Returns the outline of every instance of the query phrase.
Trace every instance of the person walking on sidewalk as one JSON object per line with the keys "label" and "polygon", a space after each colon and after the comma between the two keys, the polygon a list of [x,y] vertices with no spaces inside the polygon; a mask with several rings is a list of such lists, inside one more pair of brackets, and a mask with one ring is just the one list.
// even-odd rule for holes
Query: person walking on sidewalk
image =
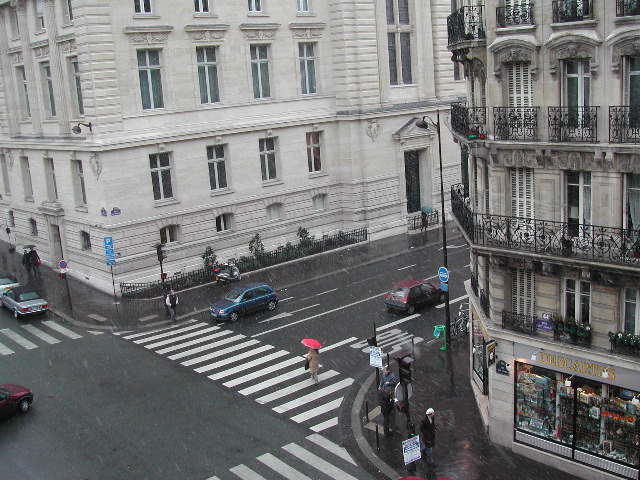
{"label": "person walking on sidewalk", "polygon": [[169,311],[171,324],[174,325],[176,324],[176,309],[179,302],[178,296],[172,288],[166,298],[165,303]]}
{"label": "person walking on sidewalk", "polygon": [[435,467],[436,465],[433,459],[433,448],[435,445],[435,435],[436,429],[434,417],[434,412],[433,408],[428,408],[425,416],[420,423],[421,443],[421,452],[428,465]]}
{"label": "person walking on sidewalk", "polygon": [[318,384],[319,380],[318,381],[319,359],[319,351],[314,348],[310,348],[307,357],[309,364],[309,370],[311,377],[315,384]]}
{"label": "person walking on sidewalk", "polygon": [[32,247],[29,253],[29,256],[31,261],[31,265],[35,273],[39,274],[40,273],[39,269],[41,265],[41,260],[36,250]]}
{"label": "person walking on sidewalk", "polygon": [[22,258],[22,263],[25,268],[26,269],[28,274],[31,272],[32,265],[31,262],[31,257],[29,253],[25,248]]}
{"label": "person walking on sidewalk", "polygon": [[383,390],[380,393],[381,411],[383,415],[383,428],[385,437],[392,437],[391,420],[391,416],[394,411],[394,398],[393,391],[392,387],[388,387]]}
{"label": "person walking on sidewalk", "polygon": [[395,387],[398,382],[394,373],[389,366],[390,365],[385,365],[382,369],[382,373],[378,387],[378,391],[383,391],[387,389],[387,387],[395,388]]}

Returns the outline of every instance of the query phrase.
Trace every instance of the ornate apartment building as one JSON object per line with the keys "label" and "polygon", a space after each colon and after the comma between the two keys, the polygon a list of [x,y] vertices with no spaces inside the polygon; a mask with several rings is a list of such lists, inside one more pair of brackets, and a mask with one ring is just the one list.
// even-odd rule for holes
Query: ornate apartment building
{"label": "ornate apartment building", "polygon": [[472,279],[466,286],[471,299],[472,329],[470,352],[472,380],[492,441],[583,478],[639,478],[640,452],[640,120],[640,2],[633,0],[512,0],[458,1],[455,12],[448,17],[448,47],[455,61],[463,67],[467,85],[467,102],[452,105],[451,122],[455,137],[468,156],[467,175],[451,191],[452,211],[471,248]]}
{"label": "ornate apartment building", "polygon": [[[14,0],[0,2],[0,176],[0,206],[13,244],[35,244],[44,262],[55,266],[61,258],[69,262],[69,273],[110,292],[112,267],[116,282],[159,280],[155,244],[166,243],[166,272],[202,267],[201,253],[210,245],[221,259],[248,254],[248,242],[259,232],[267,250],[294,240],[299,226],[316,236],[365,227],[371,239],[406,231],[410,214],[439,201],[437,138],[434,133],[414,128],[416,119],[449,106],[464,97],[464,80],[457,81],[447,48],[446,17],[452,12],[450,1],[376,0]],[[460,150],[449,135],[444,144],[446,185],[460,182]],[[106,262],[104,241],[111,237],[116,261]]]}

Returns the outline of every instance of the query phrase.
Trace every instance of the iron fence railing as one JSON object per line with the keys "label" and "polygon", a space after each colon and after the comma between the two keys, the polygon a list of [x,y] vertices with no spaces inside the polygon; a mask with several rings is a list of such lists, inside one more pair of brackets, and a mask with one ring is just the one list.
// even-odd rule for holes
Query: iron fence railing
{"label": "iron fence railing", "polygon": [[496,140],[513,140],[534,141],[538,141],[538,117],[539,107],[493,107],[494,121],[494,131]]}
{"label": "iron fence railing", "polygon": [[589,348],[591,348],[591,343],[592,335],[590,330],[588,334],[580,334],[576,332],[571,333],[564,331],[554,330],[554,340],[558,342]]}
{"label": "iron fence railing", "polygon": [[536,316],[520,314],[503,310],[502,313],[502,328],[514,331],[533,335],[537,334],[537,327],[535,317]]}
{"label": "iron fence railing", "polygon": [[640,15],[640,1],[636,0],[616,0],[616,16],[619,17],[629,16]]}
{"label": "iron fence railing", "polygon": [[640,357],[640,346],[635,342],[632,346],[629,342],[625,343],[617,341],[615,339],[610,342],[611,353],[617,353],[636,357]]}
{"label": "iron fence railing", "polygon": [[533,16],[533,5],[529,3],[530,4],[522,4],[499,7],[496,8],[497,25],[502,28],[513,26],[528,25],[534,25]]}
{"label": "iron fence railing", "polygon": [[483,6],[465,6],[448,16],[447,20],[448,40],[448,44],[451,45],[465,41],[476,40],[484,40],[486,36],[483,24]]}
{"label": "iron fence railing", "polygon": [[439,224],[439,210],[434,210],[433,212],[425,214],[426,216],[424,223],[423,224],[422,214],[415,215],[408,218],[408,230],[416,230]]}
{"label": "iron fence railing", "polygon": [[579,224],[572,222],[551,221],[532,218],[475,213],[471,209],[466,199],[460,196],[461,184],[452,186],[451,193],[452,212],[472,243],[479,245],[539,254],[547,256],[568,257],[589,261],[595,261],[619,265],[640,266],[640,229],[631,229]]}
{"label": "iron fence railing", "polygon": [[588,142],[593,143],[597,142],[597,115],[599,107],[595,106],[589,107],[548,107],[549,139],[552,142]]}
{"label": "iron fence railing", "polygon": [[640,143],[640,106],[609,106],[609,139],[610,143],[629,143],[636,144]]}
{"label": "iron fence railing", "polygon": [[594,18],[592,4],[592,0],[554,0],[552,3],[552,17],[554,23],[572,22],[585,20]]}
{"label": "iron fence railing", "polygon": [[487,108],[483,107],[468,107],[463,103],[455,103],[451,105],[451,126],[454,131],[470,139],[486,139]]}
{"label": "iron fence railing", "polygon": [[[366,241],[369,235],[366,228],[341,233],[331,236],[326,235],[319,239],[310,239],[303,241],[296,245],[289,244],[272,251],[263,253],[259,255],[250,257],[241,257],[237,259],[230,259],[228,263],[234,263],[243,273],[256,270],[281,263],[345,246]],[[212,282],[216,279],[213,269],[202,268],[194,271],[177,274],[164,280],[149,282],[138,283],[120,282],[121,294],[123,298],[154,298],[162,295],[170,289],[181,290],[187,288]]]}

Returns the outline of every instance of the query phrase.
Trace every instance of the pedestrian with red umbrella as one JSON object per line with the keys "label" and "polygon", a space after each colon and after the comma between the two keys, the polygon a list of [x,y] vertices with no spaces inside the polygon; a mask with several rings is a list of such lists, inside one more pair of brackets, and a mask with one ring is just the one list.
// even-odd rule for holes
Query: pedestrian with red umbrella
{"label": "pedestrian with red umbrella", "polygon": [[307,338],[308,339],[303,339],[301,343],[306,346],[309,347],[309,351],[306,357],[311,377],[315,384],[318,384],[319,356],[319,348],[323,345],[318,341],[313,339]]}

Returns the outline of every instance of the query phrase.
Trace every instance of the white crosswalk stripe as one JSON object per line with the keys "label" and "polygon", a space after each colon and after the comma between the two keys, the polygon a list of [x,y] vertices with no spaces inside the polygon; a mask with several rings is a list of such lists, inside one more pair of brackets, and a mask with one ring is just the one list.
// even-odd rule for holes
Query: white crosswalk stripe
{"label": "white crosswalk stripe", "polygon": [[307,403],[317,400],[326,394],[335,392],[352,384],[354,379],[346,378],[337,383],[331,384],[322,388],[315,390],[311,393],[295,399],[282,405],[272,408],[278,413],[283,413],[287,411],[301,406]]}
{"label": "white crosswalk stripe", "polygon": [[294,443],[289,444],[284,446],[283,449],[307,463],[319,469],[332,478],[336,480],[357,480],[356,478],[309,451]]}
{"label": "white crosswalk stripe", "polygon": [[291,417],[291,421],[292,420],[297,423],[301,423],[321,415],[332,411],[340,407],[344,397],[339,397],[341,398],[336,399],[307,411]]}
{"label": "white crosswalk stripe", "polygon": [[280,375],[276,377],[272,377],[264,381],[259,383],[243,389],[238,392],[243,395],[249,395],[265,389],[287,381],[299,376],[304,375],[308,375],[308,373],[297,367],[296,369],[285,373]]}
{"label": "white crosswalk stripe", "polygon": [[[310,377],[308,379],[293,385],[278,390],[262,397],[256,399],[257,402],[263,404],[283,397],[296,392],[305,388],[309,388],[315,384]],[[318,374],[319,381],[323,381],[334,376],[338,375],[338,372],[332,370]]]}
{"label": "white crosswalk stripe", "polygon": [[6,346],[0,343],[0,354],[5,355],[9,355],[15,353],[15,352]]}
{"label": "white crosswalk stripe", "polygon": [[256,458],[262,462],[270,468],[286,478],[292,480],[311,480],[310,478],[284,462],[270,453],[268,453]]}
{"label": "white crosswalk stripe", "polygon": [[297,358],[292,358],[274,365],[273,365],[236,379],[230,381],[223,384],[228,387],[236,386],[254,379],[262,377],[266,375],[270,372],[280,370],[290,365],[299,363],[301,361]]}
{"label": "white crosswalk stripe", "polygon": [[235,367],[229,368],[221,372],[215,374],[209,375],[209,378],[213,380],[217,380],[242,372],[251,367],[256,366],[262,365],[269,361],[273,359],[279,358],[288,354],[287,351],[282,350],[280,351],[274,352],[262,357],[258,358],[246,363]]}
{"label": "white crosswalk stripe", "polygon": [[[166,345],[173,343],[179,342],[186,339],[212,331],[219,330],[219,327],[212,327],[206,329],[188,333],[174,338],[167,339],[154,343],[144,346],[149,349],[154,349]],[[206,337],[197,339],[190,342],[186,342],[186,346],[187,345],[200,343],[211,337]]]}
{"label": "white crosswalk stripe", "polygon": [[[227,337],[212,344],[207,345],[205,349],[198,348],[190,350],[169,356],[168,358],[172,360],[182,358],[209,350],[215,347],[217,347],[248,338],[243,335],[234,335],[236,336]],[[186,366],[193,365],[197,363],[201,363],[210,359],[211,353],[206,355],[197,357],[181,363]]]}
{"label": "white crosswalk stripe", "polygon": [[82,338],[82,336],[58,324],[53,321],[43,321],[42,323],[50,328],[67,337],[73,339],[77,339]]}
{"label": "white crosswalk stripe", "polygon": [[311,430],[315,432],[320,432],[328,429],[337,425],[338,423],[338,419],[337,417],[333,417],[333,418],[310,427]]}
{"label": "white crosswalk stripe", "polygon": [[199,323],[195,324],[186,326],[187,327],[177,328],[161,329],[160,332],[163,332],[152,336],[135,340],[133,342],[139,344],[143,343],[156,340],[170,336],[175,335],[175,333],[180,333],[192,330],[200,327],[207,324]]}
{"label": "white crosswalk stripe", "polygon": [[48,343],[53,344],[60,343],[60,340],[57,339],[32,325],[22,325],[22,328],[35,336]]}
{"label": "white crosswalk stripe", "polygon": [[356,466],[356,463],[348,453],[346,449],[334,443],[322,436],[317,434],[313,434],[306,437],[308,440],[330,452],[335,455],[352,464]]}
{"label": "white crosswalk stripe", "polygon": [[[70,339],[78,339],[83,337],[51,320],[48,320],[21,325],[19,327],[0,329],[0,337],[8,339],[8,343],[4,344],[0,343],[0,355],[8,355],[15,354],[17,350],[16,345],[25,350],[34,350],[47,344],[50,345],[60,344],[62,340],[54,335],[60,334]],[[48,330],[54,330],[53,334],[48,332]]]}
{"label": "white crosswalk stripe", "polygon": [[9,329],[1,329],[0,332],[8,338],[21,346],[26,349],[32,349],[37,348],[37,345],[21,336]]}
{"label": "white crosswalk stripe", "polygon": [[265,478],[257,473],[246,466],[242,464],[237,466],[230,469],[231,472],[235,474],[239,477],[244,480],[266,480]]}
{"label": "white crosswalk stripe", "polygon": [[[204,373],[234,363],[238,361],[264,352],[274,348],[272,345],[262,345],[231,357],[195,368],[194,371],[200,373]],[[205,356],[205,359],[199,358],[197,363],[199,363],[237,351],[259,343],[259,341],[252,339],[240,344],[217,351]],[[184,365],[188,362],[184,362],[182,364]]]}

